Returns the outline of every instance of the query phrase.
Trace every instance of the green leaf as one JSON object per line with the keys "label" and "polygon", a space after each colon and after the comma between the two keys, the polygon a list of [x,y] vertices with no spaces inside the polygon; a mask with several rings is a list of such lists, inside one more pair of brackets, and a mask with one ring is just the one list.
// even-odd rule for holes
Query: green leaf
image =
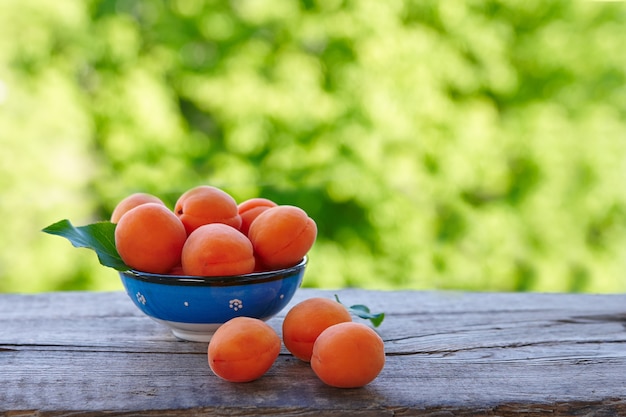
{"label": "green leaf", "polygon": [[[358,304],[347,307],[349,312],[363,319],[369,320],[375,328],[381,325],[385,317],[385,313],[371,313],[369,308],[366,306],[361,304]],[[336,301],[342,304],[337,295],[335,294]]]}
{"label": "green leaf", "polygon": [[116,225],[108,221],[104,221],[78,227],[73,226],[69,220],[65,219],[55,223],[41,230],[49,234],[63,237],[69,240],[74,247],[81,248],[87,248],[95,251],[101,264],[121,271],[130,269],[123,261],[116,250],[114,233]]}

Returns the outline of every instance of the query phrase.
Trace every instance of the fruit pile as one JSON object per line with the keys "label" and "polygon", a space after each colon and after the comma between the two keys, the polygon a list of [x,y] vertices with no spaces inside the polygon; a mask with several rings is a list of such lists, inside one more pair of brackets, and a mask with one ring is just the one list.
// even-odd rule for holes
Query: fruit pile
{"label": "fruit pile", "polygon": [[[287,313],[282,325],[283,341],[286,347],[295,357],[309,363],[314,372],[325,384],[340,388],[354,388],[366,385],[374,380],[383,369],[385,362],[384,342],[374,330],[362,323],[353,322],[349,311],[339,302],[323,298],[315,297],[300,302]],[[273,328],[261,320],[247,317],[238,317],[230,320],[217,329],[208,346],[208,360],[211,370],[219,377],[231,382],[248,382],[259,378],[269,370],[279,355],[281,344],[280,338]]]}
{"label": "fruit pile", "polygon": [[188,190],[178,198],[173,211],[166,207],[162,200],[152,194],[138,193],[130,195],[118,203],[111,216],[111,222],[116,223],[115,234],[115,245],[122,260],[131,268],[149,273],[203,276],[220,276],[237,275],[284,268],[296,265],[307,253],[314,243],[317,235],[317,224],[299,207],[288,205],[278,205],[269,199],[253,198],[238,204],[231,195],[216,187],[203,185]]}
{"label": "fruit pile", "polygon": [[[97,251],[101,264],[118,269],[129,267],[149,273],[205,276],[226,276],[286,268],[298,264],[314,244],[317,234],[317,225],[300,207],[280,205],[264,198],[254,198],[238,204],[229,194],[215,187],[205,185],[192,188],[180,196],[172,211],[156,196],[144,193],[131,194],[117,204],[109,221],[76,228],[66,219],[44,228],[44,232],[65,237],[76,247],[87,247]],[[364,324],[352,322],[352,314],[370,320],[376,328],[382,321],[384,313],[372,314],[365,305],[345,306],[340,302],[317,297],[305,300],[294,306],[286,315],[282,324],[282,344],[297,358],[310,364],[313,371],[323,382],[333,387],[346,388],[361,387],[373,381],[383,369],[385,362],[384,344],[377,332]],[[273,328],[260,319],[241,316],[227,321],[216,330],[208,346],[208,362],[211,369],[218,377],[231,382],[247,382],[260,378],[270,369],[280,353],[281,339]]]}

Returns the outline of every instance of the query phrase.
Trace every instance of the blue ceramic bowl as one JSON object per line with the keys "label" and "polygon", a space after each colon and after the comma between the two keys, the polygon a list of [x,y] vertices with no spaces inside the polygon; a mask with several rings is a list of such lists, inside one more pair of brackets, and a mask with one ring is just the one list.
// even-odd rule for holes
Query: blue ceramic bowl
{"label": "blue ceramic bowl", "polygon": [[144,313],[156,321],[169,327],[175,336],[184,340],[207,342],[220,325],[235,317],[244,316],[267,320],[282,310],[289,302],[301,284],[308,260],[306,256],[300,263],[292,267],[273,271],[253,273],[243,275],[216,277],[203,277],[153,274],[131,270],[120,272],[120,277],[128,295],[136,306]]}

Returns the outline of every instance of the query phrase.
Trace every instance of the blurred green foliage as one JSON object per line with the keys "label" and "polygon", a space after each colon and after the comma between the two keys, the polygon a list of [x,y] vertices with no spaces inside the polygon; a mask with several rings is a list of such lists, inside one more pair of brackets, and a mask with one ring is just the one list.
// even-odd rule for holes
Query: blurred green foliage
{"label": "blurred green foliage", "polygon": [[304,0],[300,1],[256,0],[208,1],[194,0],[3,0],[0,9],[0,291],[33,291],[74,289],[122,289],[115,271],[100,267],[94,254],[39,231],[64,217],[79,225],[108,217],[117,202],[133,191],[153,192],[172,206],[179,193],[203,183],[222,187],[238,200],[259,196],[302,207],[318,222],[319,232],[305,280],[307,286],[338,287],[612,292],[626,289],[626,53],[626,3],[584,1],[538,1]]}

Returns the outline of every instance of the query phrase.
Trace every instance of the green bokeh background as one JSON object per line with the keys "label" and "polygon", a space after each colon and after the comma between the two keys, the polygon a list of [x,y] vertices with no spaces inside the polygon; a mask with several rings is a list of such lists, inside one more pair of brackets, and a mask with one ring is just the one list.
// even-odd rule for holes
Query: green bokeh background
{"label": "green bokeh background", "polygon": [[318,223],[319,233],[305,279],[305,286],[476,290],[622,292],[626,285],[626,2],[552,1],[246,0],[220,1],[180,0],[4,0],[0,2],[0,292],[122,289],[115,271],[100,266],[94,254],[39,230],[64,217],[79,225],[107,218],[118,201],[134,191],[154,193],[171,205],[187,189],[204,183],[221,187],[239,201],[256,196],[303,207]]}

